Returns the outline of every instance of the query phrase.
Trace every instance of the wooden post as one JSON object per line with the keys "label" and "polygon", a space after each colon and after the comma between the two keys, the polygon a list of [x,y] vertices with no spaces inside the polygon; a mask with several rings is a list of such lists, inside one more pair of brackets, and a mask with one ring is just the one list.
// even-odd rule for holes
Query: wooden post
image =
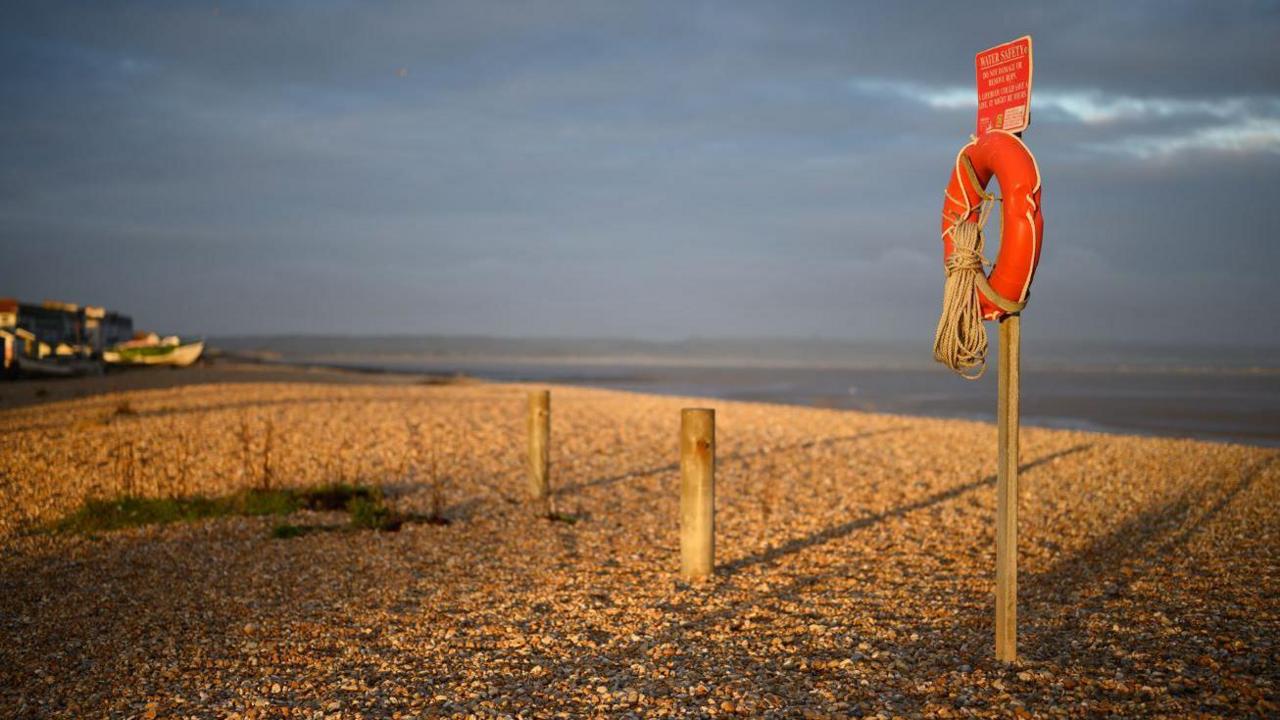
{"label": "wooden post", "polygon": [[1017,656],[1017,522],[1019,443],[1020,315],[1011,313],[999,322],[998,415],[998,451],[996,545],[996,590],[995,639],[997,660],[1014,663]]}
{"label": "wooden post", "polygon": [[533,500],[542,501],[547,499],[549,495],[550,404],[550,391],[530,391],[528,398],[528,466],[529,494]]}
{"label": "wooden post", "polygon": [[682,575],[687,581],[707,578],[714,572],[714,474],[715,444],[714,409],[683,409],[681,415],[680,449],[681,455],[681,525],[680,530]]}

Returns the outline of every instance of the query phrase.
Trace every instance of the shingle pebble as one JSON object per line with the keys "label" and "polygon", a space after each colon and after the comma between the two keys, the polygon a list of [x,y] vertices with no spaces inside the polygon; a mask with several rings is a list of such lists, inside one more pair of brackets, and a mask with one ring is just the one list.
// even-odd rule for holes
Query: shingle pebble
{"label": "shingle pebble", "polygon": [[[995,429],[979,423],[554,387],[552,468],[556,510],[578,522],[551,522],[524,501],[524,385],[388,386],[244,383],[137,391],[0,411],[3,557],[0,568],[0,714],[16,717],[374,718],[379,717],[892,717],[1265,716],[1280,713],[1280,451],[1259,447],[1024,428],[1020,495],[1019,662],[1008,667],[992,659]],[[444,493],[450,525],[408,524],[399,532],[316,532],[283,541],[270,537],[274,518],[236,517],[83,536],[27,532],[74,509],[91,495],[227,493],[261,479],[242,447],[247,425],[250,459],[260,455],[272,426],[271,476],[279,484],[302,486],[337,480],[382,483],[400,510],[426,513],[432,500],[431,466]],[[717,576],[704,584],[679,583],[677,433],[680,407],[709,404],[717,408]],[[333,525],[333,514],[303,512],[290,522]]]}

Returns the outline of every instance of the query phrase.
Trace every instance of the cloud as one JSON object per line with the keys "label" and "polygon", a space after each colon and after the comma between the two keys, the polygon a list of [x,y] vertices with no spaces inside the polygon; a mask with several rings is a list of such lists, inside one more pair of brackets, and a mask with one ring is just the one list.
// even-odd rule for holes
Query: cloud
{"label": "cloud", "polygon": [[[1166,158],[1192,151],[1235,153],[1280,153],[1280,97],[1231,96],[1222,98],[1147,97],[1109,93],[1097,90],[1037,90],[1033,92],[1032,108],[1034,115],[1055,122],[1095,126],[1118,125],[1130,130],[1119,139],[1103,142],[1080,142],[1082,147],[1102,152],[1126,155],[1140,159]],[[857,94],[898,98],[943,111],[974,110],[977,98],[972,88],[957,86],[933,86],[916,83],[875,78],[856,78],[848,85]],[[1184,125],[1175,131],[1146,130],[1142,127],[1172,122]]]}
{"label": "cloud", "polygon": [[976,108],[977,101],[973,88],[957,86],[939,87],[920,84],[912,82],[873,78],[855,78],[849,82],[851,90],[859,94],[889,96],[914,101],[935,109],[952,110]]}
{"label": "cloud", "polygon": [[1130,121],[1136,122],[1167,118],[1188,117],[1206,117],[1221,120],[1230,120],[1252,112],[1280,112],[1280,100],[1237,97],[1209,100],[1156,97],[1152,98],[1108,94],[1095,91],[1057,92],[1050,90],[1042,93],[1037,90],[1033,96],[1033,106],[1039,109],[1060,113],[1078,122],[1093,125]]}
{"label": "cloud", "polygon": [[[1128,121],[1139,121],[1190,116],[1226,120],[1257,113],[1280,114],[1280,98],[1230,97],[1215,99],[1191,99],[1168,97],[1144,97],[1107,93],[1096,90],[1061,91],[1036,89],[1033,94],[1033,110],[1052,112],[1058,120],[1066,120],[1092,125]],[[879,79],[858,78],[849,83],[854,92],[892,96],[914,101],[935,109],[952,110],[977,108],[974,88],[962,86],[931,86],[910,82]]]}
{"label": "cloud", "polygon": [[1178,134],[1130,136],[1120,141],[1094,144],[1089,146],[1100,151],[1128,155],[1142,159],[1162,159],[1193,151],[1203,151],[1242,154],[1259,153],[1280,154],[1280,119],[1247,117],[1241,122],[1202,128]]}

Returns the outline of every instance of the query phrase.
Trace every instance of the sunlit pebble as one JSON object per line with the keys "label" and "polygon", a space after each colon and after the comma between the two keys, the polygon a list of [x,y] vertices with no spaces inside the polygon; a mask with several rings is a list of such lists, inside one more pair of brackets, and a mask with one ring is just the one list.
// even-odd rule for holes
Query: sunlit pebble
{"label": "sunlit pebble", "polygon": [[[1037,714],[1138,715],[1275,715],[1271,686],[1279,622],[1274,581],[1280,465],[1275,450],[1024,428],[1023,462],[1056,457],[1024,473],[1021,497],[1023,662],[1008,671],[990,660],[993,488],[959,489],[991,475],[995,467],[994,429],[984,424],[555,388],[553,482],[586,486],[557,500],[583,520],[553,524],[516,502],[523,494],[524,387],[516,386],[347,386],[237,384],[127,393],[0,412],[4,571],[9,579],[0,595],[0,704],[19,715],[269,717],[285,706],[299,717],[543,714],[823,717],[857,715],[1005,716],[1023,705]],[[111,456],[124,442],[141,449],[134,484],[147,492],[229,493],[250,483],[240,420],[250,423],[249,458],[262,456],[267,422],[273,423],[272,471],[281,484],[303,486],[340,479],[405,484],[395,503],[409,512],[427,508],[422,448],[436,449],[456,521],[449,526],[410,525],[399,534],[324,532],[284,541],[270,539],[271,518],[236,518],[108,533],[97,539],[18,532],[76,509],[86,496],[120,492],[123,481]],[[737,570],[701,587],[677,583],[675,434],[681,406],[711,404],[719,411],[717,518],[720,562]],[[290,521],[339,525],[341,514],[302,514]],[[406,431],[407,416],[424,421],[415,442]],[[115,414],[123,400],[145,414]]]}

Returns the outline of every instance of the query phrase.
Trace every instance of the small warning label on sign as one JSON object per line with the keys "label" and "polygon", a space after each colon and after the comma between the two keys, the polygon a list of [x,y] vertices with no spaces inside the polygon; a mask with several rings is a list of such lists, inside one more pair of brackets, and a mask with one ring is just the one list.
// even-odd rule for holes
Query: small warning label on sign
{"label": "small warning label on sign", "polygon": [[1018,133],[1029,125],[1029,107],[1032,83],[1032,43],[1030,35],[980,52],[974,57],[978,99],[977,122],[977,136],[995,129]]}

